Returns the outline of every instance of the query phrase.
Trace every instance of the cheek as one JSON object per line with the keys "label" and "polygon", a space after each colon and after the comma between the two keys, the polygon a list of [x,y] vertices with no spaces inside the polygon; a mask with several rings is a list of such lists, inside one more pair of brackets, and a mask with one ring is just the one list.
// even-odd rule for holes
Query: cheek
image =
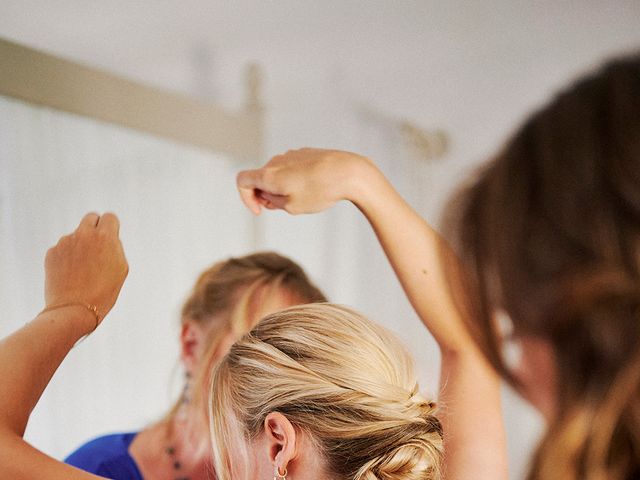
{"label": "cheek", "polygon": [[549,421],[555,416],[557,388],[557,376],[555,362],[555,355],[552,348],[546,341],[529,337],[520,339],[520,360],[514,370],[514,374],[522,385],[520,393]]}
{"label": "cheek", "polygon": [[261,480],[273,478],[273,466],[269,459],[269,452],[270,444],[265,440],[265,436],[261,435],[247,446],[248,464],[249,469],[245,478],[248,480]]}
{"label": "cheek", "polygon": [[244,445],[236,445],[235,448],[229,450],[230,458],[230,466],[231,480],[259,480],[259,478],[256,474],[257,470],[254,455],[251,447]]}

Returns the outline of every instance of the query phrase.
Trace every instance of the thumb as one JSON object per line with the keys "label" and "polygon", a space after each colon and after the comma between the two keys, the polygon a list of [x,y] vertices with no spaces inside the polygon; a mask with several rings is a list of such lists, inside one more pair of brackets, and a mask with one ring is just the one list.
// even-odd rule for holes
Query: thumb
{"label": "thumb", "polygon": [[258,185],[262,185],[260,170],[246,170],[238,173],[236,180],[236,184],[242,201],[249,210],[256,215],[259,215],[261,211],[261,204],[257,195],[260,188]]}

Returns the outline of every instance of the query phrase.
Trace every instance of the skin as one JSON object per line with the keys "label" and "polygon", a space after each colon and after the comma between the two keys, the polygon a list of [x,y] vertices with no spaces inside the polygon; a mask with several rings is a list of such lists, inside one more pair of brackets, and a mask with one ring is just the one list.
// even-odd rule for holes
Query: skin
{"label": "skin", "polygon": [[241,172],[236,180],[243,203],[256,215],[263,209],[281,209],[293,214],[320,212],[343,200],[352,202],[367,218],[416,312],[438,343],[441,353],[440,403],[445,406],[440,416],[445,432],[445,478],[507,479],[506,448],[501,408],[500,379],[484,358],[469,335],[448,290],[442,263],[457,260],[443,240],[401,197],[370,160],[357,154],[335,150],[301,149],[273,157],[263,168]]}
{"label": "skin", "polygon": [[556,356],[555,351],[547,340],[538,336],[516,334],[512,319],[502,310],[495,310],[493,319],[501,333],[502,348],[507,367],[518,383],[518,393],[539,411],[549,424],[553,422],[557,409],[557,379]]}
{"label": "skin", "polygon": [[540,412],[548,424],[552,424],[557,412],[557,372],[555,360],[556,356],[549,342],[538,337],[528,336],[521,336],[519,342],[522,353],[521,361],[514,370],[514,375],[520,383],[519,393],[535,408]]}

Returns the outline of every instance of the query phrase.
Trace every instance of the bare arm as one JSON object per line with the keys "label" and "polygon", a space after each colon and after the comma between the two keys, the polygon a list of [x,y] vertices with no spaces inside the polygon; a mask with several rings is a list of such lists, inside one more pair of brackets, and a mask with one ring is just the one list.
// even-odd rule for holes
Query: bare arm
{"label": "bare arm", "polygon": [[507,477],[506,453],[500,394],[500,380],[485,360],[470,337],[450,296],[441,263],[441,255],[453,255],[443,240],[401,197],[372,163],[363,157],[345,152],[305,149],[276,157],[262,169],[240,173],[238,183],[243,200],[252,211],[259,213],[261,207],[284,209],[293,213],[309,213],[325,209],[340,200],[348,200],[354,203],[368,219],[415,310],[438,343],[442,354],[441,385],[441,419],[444,423],[447,478],[501,479]]}
{"label": "bare arm", "polygon": [[24,327],[0,341],[0,381],[5,391],[0,397],[0,478],[57,480],[100,478],[59,462],[30,446],[22,439],[29,416],[57,368],[77,341],[96,327],[96,316],[85,305],[95,305],[102,318],[112,308],[127,273],[127,266],[118,237],[118,223],[116,217],[108,214],[101,217],[91,213],[85,217],[76,231],[60,240],[47,254],[45,298],[47,306],[74,304],[42,313]]}
{"label": "bare arm", "polygon": [[[445,471],[448,479],[498,479],[507,477],[506,452],[501,405],[500,378],[486,361],[471,338],[450,296],[440,255],[454,255],[444,241],[400,196],[377,170],[367,166],[372,177],[356,191],[350,200],[357,205],[370,222],[392,266],[416,312],[437,341],[441,351],[440,399],[441,411],[439,415],[444,424],[445,440]],[[364,181],[367,172],[358,177]]]}

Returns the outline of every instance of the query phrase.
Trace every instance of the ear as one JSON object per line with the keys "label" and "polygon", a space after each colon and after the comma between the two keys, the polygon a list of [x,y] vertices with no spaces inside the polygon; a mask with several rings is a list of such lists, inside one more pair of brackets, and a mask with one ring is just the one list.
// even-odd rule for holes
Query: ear
{"label": "ear", "polygon": [[291,471],[289,464],[296,456],[297,452],[297,446],[299,439],[296,430],[286,416],[278,412],[271,412],[266,417],[264,421],[264,430],[270,464],[281,473],[288,469]]}
{"label": "ear", "polygon": [[181,360],[187,372],[194,372],[202,356],[202,351],[205,338],[205,332],[197,323],[191,320],[185,320],[182,325],[180,338],[181,346]]}

